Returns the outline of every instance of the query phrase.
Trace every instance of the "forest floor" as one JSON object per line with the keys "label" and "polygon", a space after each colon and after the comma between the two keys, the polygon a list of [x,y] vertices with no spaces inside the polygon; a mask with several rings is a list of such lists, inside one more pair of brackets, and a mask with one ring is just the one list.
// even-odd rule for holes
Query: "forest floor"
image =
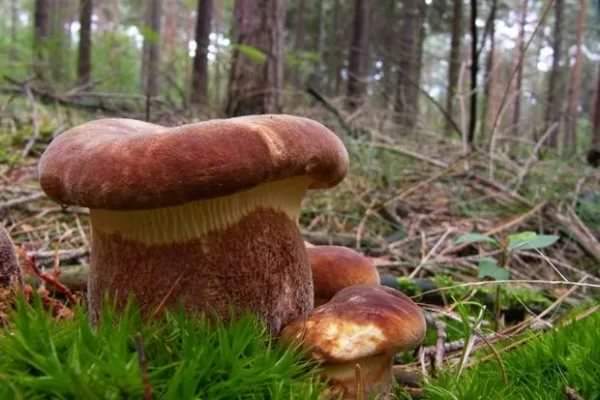
{"label": "forest floor", "polygon": [[[597,313],[600,282],[600,173],[575,156],[567,160],[540,151],[534,142],[508,150],[501,147],[493,154],[476,150],[465,157],[461,141],[422,130],[418,134],[402,135],[382,111],[366,110],[339,118],[317,102],[309,107],[298,107],[293,113],[313,118],[335,128],[344,139],[351,157],[351,169],[346,179],[334,189],[311,192],[304,202],[300,223],[305,239],[314,244],[336,244],[355,248],[373,258],[381,272],[383,283],[411,294],[427,311],[431,328],[426,343],[419,353],[398,358],[397,379],[407,388],[403,395],[435,397],[423,383],[444,375],[441,371],[461,371],[490,355],[489,347],[509,340],[517,348],[534,336],[529,333],[547,331],[564,322],[566,317],[583,318]],[[0,217],[23,256],[32,258],[42,271],[33,271],[30,284],[43,277],[51,290],[54,276],[74,292],[83,291],[89,254],[88,211],[80,207],[64,207],[46,198],[37,181],[37,161],[53,135],[101,114],[77,111],[54,104],[16,104],[20,99],[0,110]],[[164,124],[181,123],[185,119],[166,114]],[[559,240],[549,246],[542,245],[544,238],[557,236]],[[526,245],[510,246],[520,240]]]}

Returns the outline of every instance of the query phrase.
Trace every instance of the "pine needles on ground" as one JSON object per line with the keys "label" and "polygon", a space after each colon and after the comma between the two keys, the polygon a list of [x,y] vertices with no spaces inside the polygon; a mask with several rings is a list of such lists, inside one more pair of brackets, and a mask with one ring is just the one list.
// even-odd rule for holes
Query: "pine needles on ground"
{"label": "pine needles on ground", "polygon": [[204,319],[186,318],[183,313],[171,313],[164,320],[144,323],[133,306],[118,316],[106,306],[97,328],[91,326],[84,312],[78,310],[73,320],[57,321],[44,309],[38,299],[30,305],[20,299],[9,323],[0,333],[0,399],[140,399],[151,390],[153,399],[317,399],[322,385],[314,379],[310,365],[303,361],[296,350],[282,347],[269,340],[265,328],[254,318],[248,316],[231,323],[210,323]]}

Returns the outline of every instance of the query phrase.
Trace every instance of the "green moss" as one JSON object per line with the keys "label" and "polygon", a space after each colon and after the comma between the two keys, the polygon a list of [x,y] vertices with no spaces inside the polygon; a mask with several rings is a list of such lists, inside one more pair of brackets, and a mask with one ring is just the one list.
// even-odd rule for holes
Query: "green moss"
{"label": "green moss", "polygon": [[[280,346],[270,340],[264,327],[249,315],[231,323],[210,323],[204,319],[186,318],[183,313],[171,313],[162,320],[144,324],[134,306],[118,316],[107,307],[96,329],[91,327],[84,312],[78,310],[73,320],[57,321],[50,316],[37,299],[32,306],[20,300],[9,324],[0,333],[0,398],[123,399],[143,399],[144,388],[142,365],[146,365],[149,382],[156,399],[317,399],[322,385],[314,380],[312,367],[302,360],[298,351]],[[145,353],[146,363],[140,363],[140,348]]]}
{"label": "green moss", "polygon": [[513,350],[502,351],[498,348],[507,377],[507,382],[503,379],[497,360],[486,361],[466,371],[462,376],[458,377],[455,369],[448,369],[438,378],[424,385],[424,398],[431,400],[459,399],[463,400],[478,399],[526,399],[562,400],[566,398],[565,391],[570,389],[586,400],[600,399],[600,348],[597,344],[600,340],[600,313],[596,313],[587,318],[533,338],[526,344]]}

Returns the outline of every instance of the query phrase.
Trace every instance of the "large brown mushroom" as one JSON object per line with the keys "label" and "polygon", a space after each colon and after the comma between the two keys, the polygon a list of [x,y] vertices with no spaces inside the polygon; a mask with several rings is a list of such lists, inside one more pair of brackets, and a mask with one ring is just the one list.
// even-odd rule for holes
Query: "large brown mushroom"
{"label": "large brown mushroom", "polygon": [[426,324],[422,310],[409,298],[396,290],[376,285],[359,285],[344,289],[335,295],[328,303],[316,308],[306,317],[298,319],[284,328],[281,334],[281,340],[286,343],[300,343],[315,361],[321,364],[323,377],[328,381],[333,395],[340,396],[344,399],[371,398],[367,396],[387,396],[392,386],[393,380],[392,366],[395,353],[415,348],[419,345],[425,336]]}
{"label": "large brown mushroom", "polygon": [[54,139],[43,155],[39,165],[40,183],[45,192],[59,203],[90,207],[92,246],[88,292],[89,306],[93,317],[98,311],[105,293],[120,305],[132,294],[147,315],[179,303],[189,310],[214,312],[225,317],[233,310],[248,310],[256,313],[266,321],[273,332],[278,332],[281,326],[313,308],[312,276],[297,222],[301,200],[308,189],[331,187],[344,178],[348,165],[348,155],[339,137],[322,125],[309,119],[285,115],[264,115],[203,122],[169,128],[129,119],[106,119],[90,122],[71,129]]}
{"label": "large brown mushroom", "polygon": [[371,259],[352,249],[340,246],[307,246],[307,251],[312,270],[314,286],[315,302],[315,306],[321,305],[327,302],[338,292],[347,287],[363,284],[380,284],[380,279],[378,271]]}

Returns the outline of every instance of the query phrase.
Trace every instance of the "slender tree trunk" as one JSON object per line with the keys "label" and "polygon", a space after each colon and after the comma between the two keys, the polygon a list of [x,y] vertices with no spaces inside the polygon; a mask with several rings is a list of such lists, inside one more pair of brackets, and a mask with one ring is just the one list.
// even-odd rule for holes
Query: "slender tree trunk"
{"label": "slender tree trunk", "polygon": [[517,48],[518,52],[515,61],[517,68],[515,80],[515,101],[513,110],[512,127],[512,134],[517,138],[519,135],[521,108],[521,98],[523,74],[525,62],[524,63],[525,55],[525,29],[527,21],[528,5],[528,0],[522,0],[521,18],[517,43]]}
{"label": "slender tree trunk", "polygon": [[382,97],[387,109],[392,104],[393,98],[393,92],[390,88],[394,87],[393,72],[393,66],[395,63],[395,55],[392,50],[396,42],[398,36],[396,30],[397,23],[396,8],[396,0],[388,0],[386,4],[385,23],[385,27],[382,33],[382,38],[381,42],[382,48],[383,67],[382,68],[383,78],[381,83]]}
{"label": "slender tree trunk", "polygon": [[53,83],[62,83],[66,81],[67,70],[65,61],[69,44],[70,37],[67,32],[66,25],[66,19],[69,13],[67,11],[70,4],[64,0],[49,0],[49,56],[48,60]]}
{"label": "slender tree trunk", "polygon": [[401,19],[402,26],[400,32],[400,50],[398,56],[398,75],[394,105],[395,117],[396,122],[403,127],[404,132],[413,132],[417,124],[419,111],[419,90],[422,50],[422,46],[424,41],[424,35],[423,26],[425,18],[425,2],[422,0],[404,0]]}
{"label": "slender tree trunk", "polygon": [[[294,34],[294,47],[297,54],[301,54],[304,50],[305,44],[305,14],[306,4],[305,0],[297,0],[297,7],[298,7],[294,16],[295,31]],[[295,66],[293,73],[293,80],[297,86],[302,86],[302,72],[301,63]]]}
{"label": "slender tree trunk", "polygon": [[[323,59],[325,55],[324,36],[324,25],[325,21],[324,14],[324,1],[319,1],[316,6],[317,8],[317,33],[315,36],[315,41],[313,47],[316,53],[320,59]],[[323,83],[324,68],[323,63],[317,61],[311,71],[309,81],[310,86],[320,90]]]}
{"label": "slender tree trunk", "polygon": [[333,95],[338,96],[341,90],[341,81],[342,57],[343,59],[340,43],[339,32],[339,24],[341,9],[340,0],[334,0],[333,16],[332,38],[331,46],[332,62],[331,61],[333,80]]}
{"label": "slender tree trunk", "polygon": [[352,40],[349,53],[348,70],[347,105],[350,110],[354,110],[363,104],[367,91],[368,69],[369,7],[369,0],[355,0],[354,5],[354,11]]}
{"label": "slender tree trunk", "polygon": [[470,0],[471,9],[470,16],[471,20],[470,24],[471,32],[471,56],[470,93],[470,109],[469,124],[467,136],[467,146],[470,150],[474,142],[477,119],[477,78],[479,66],[478,53],[478,35],[476,22],[477,16],[477,0]]}
{"label": "slender tree trunk", "polygon": [[[446,100],[446,109],[449,117],[454,118],[454,102],[457,91],[458,82],[461,63],[461,53],[463,30],[463,0],[453,0],[453,12],[452,23],[451,44],[449,60],[448,81]],[[445,134],[448,136],[453,129],[452,125],[450,121],[446,121],[445,128]]]}
{"label": "slender tree trunk", "polygon": [[207,59],[211,27],[213,4],[213,0],[198,0],[197,18],[195,34],[196,52],[193,63],[191,100],[192,104],[208,104],[208,59]]}
{"label": "slender tree trunk", "polygon": [[142,71],[142,81],[144,92],[147,97],[154,97],[158,95],[159,87],[160,47],[161,9],[161,0],[149,0],[147,3],[145,27],[147,33],[144,38],[143,48]]}
{"label": "slender tree trunk", "polygon": [[[280,112],[280,91],[282,87],[283,63],[283,44],[285,9],[285,0],[236,0],[234,9],[235,27],[237,31],[235,35],[235,47],[232,58],[226,112],[227,116]],[[248,47],[256,49],[264,55],[264,59],[249,56],[248,52],[241,51]]]}
{"label": "slender tree trunk", "polygon": [[33,67],[36,78],[40,80],[45,81],[47,77],[48,59],[47,55],[48,49],[47,50],[50,29],[49,28],[49,0],[35,0],[34,11],[34,26],[33,49],[34,58],[33,61]]}
{"label": "slender tree trunk", "polygon": [[567,95],[568,99],[567,111],[565,115],[566,121],[565,126],[566,128],[564,138],[564,149],[566,154],[573,154],[576,150],[576,141],[579,98],[581,86],[582,56],[582,51],[581,51],[583,35],[585,28],[585,19],[587,15],[587,0],[579,0],[579,8],[576,25],[576,41],[575,45],[576,51],[574,64],[571,70],[569,82],[569,86]]}
{"label": "slender tree trunk", "polygon": [[[546,107],[545,112],[545,127],[544,131],[546,131],[555,123],[560,123],[562,104],[559,88],[561,69],[560,64],[562,56],[562,18],[564,6],[564,0],[555,0],[554,6],[555,12],[555,18],[554,22],[552,44],[553,54],[552,65],[549,76]],[[549,146],[556,148],[558,145],[558,139],[560,130],[558,126],[550,135],[547,142]]]}
{"label": "slender tree trunk", "polygon": [[490,47],[486,62],[484,74],[484,97],[482,102],[481,119],[481,123],[484,129],[482,129],[482,138],[484,138],[492,127],[495,116],[490,114],[490,100],[494,94],[491,89],[494,87],[492,80],[494,76],[493,71],[495,67],[495,29],[497,5],[497,0],[492,0],[489,19],[490,19],[490,28],[489,35]]}
{"label": "slender tree trunk", "polygon": [[600,68],[598,68],[596,83],[596,88],[594,100],[594,105],[591,111],[592,129],[592,138],[590,150],[588,151],[587,158],[588,162],[593,166],[596,167],[600,166]]}
{"label": "slender tree trunk", "polygon": [[78,80],[80,84],[85,84],[90,81],[92,64],[91,61],[91,48],[92,44],[91,37],[91,27],[93,8],[93,0],[80,0],[80,15],[79,19],[80,25],[79,39],[78,62],[77,73],[78,71]]}

